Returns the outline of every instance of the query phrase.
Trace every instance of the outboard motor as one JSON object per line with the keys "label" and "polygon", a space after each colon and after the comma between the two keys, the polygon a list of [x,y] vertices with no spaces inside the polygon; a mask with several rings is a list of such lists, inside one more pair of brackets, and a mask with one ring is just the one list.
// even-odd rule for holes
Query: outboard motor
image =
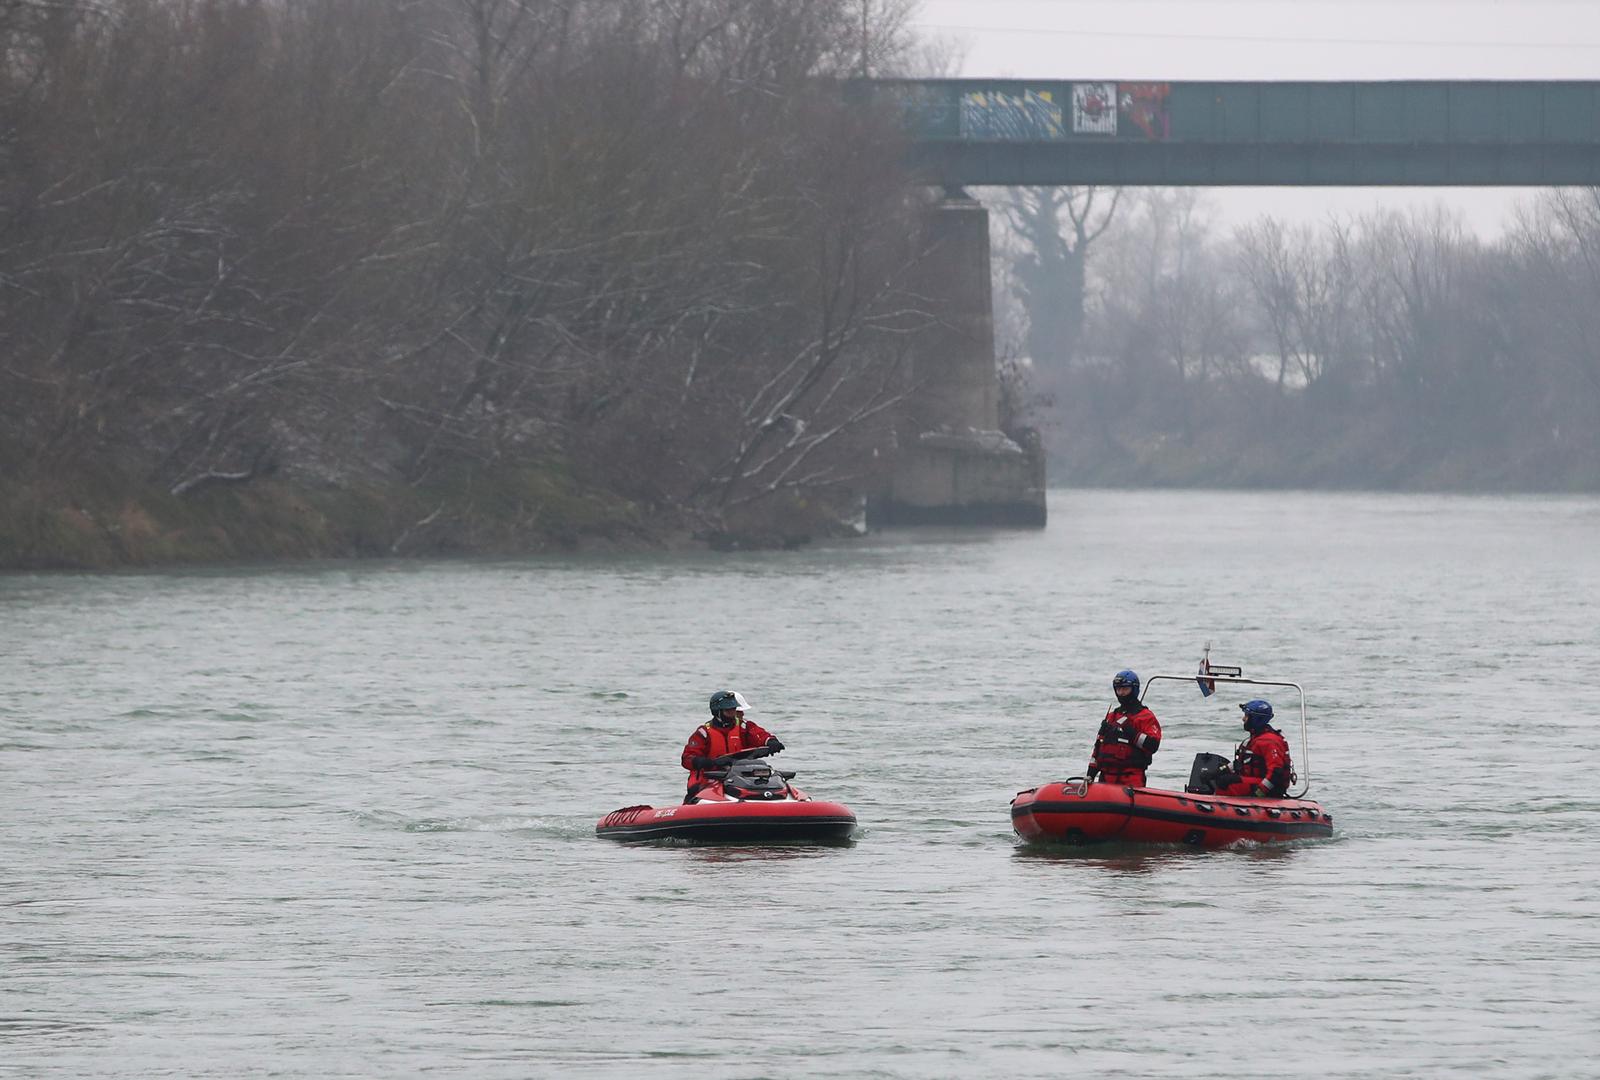
{"label": "outboard motor", "polygon": [[1184,791],[1194,794],[1213,794],[1218,775],[1231,766],[1229,759],[1219,755],[1210,753],[1197,753],[1194,759],[1189,780]]}

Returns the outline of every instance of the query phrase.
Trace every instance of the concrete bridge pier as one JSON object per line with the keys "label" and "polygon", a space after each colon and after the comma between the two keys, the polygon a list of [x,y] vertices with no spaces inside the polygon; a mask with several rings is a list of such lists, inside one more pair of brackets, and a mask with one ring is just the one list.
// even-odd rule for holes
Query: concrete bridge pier
{"label": "concrete bridge pier", "polygon": [[968,525],[1040,527],[1046,525],[1044,457],[1039,438],[1029,431],[1018,441],[999,430],[999,384],[995,361],[988,210],[959,188],[951,190],[924,215],[924,269],[918,286],[935,318],[917,334],[912,351],[912,371],[916,388],[897,428],[895,453],[882,488],[868,503],[868,526],[921,525]]}

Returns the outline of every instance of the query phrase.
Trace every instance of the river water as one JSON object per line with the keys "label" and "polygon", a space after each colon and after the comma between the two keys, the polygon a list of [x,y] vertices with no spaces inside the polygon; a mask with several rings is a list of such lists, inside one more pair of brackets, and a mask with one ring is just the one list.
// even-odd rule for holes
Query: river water
{"label": "river water", "polygon": [[[0,1076],[1048,1076],[1578,1077],[1600,1075],[1600,801],[1591,778],[1600,743],[1600,499],[1059,491],[1045,532],[900,532],[798,552],[343,564],[0,578]],[[1207,640],[1215,660],[1306,686],[1311,714],[1312,794],[1335,815],[1335,838],[1274,849],[1039,851],[1017,845],[1006,808],[1015,791],[1081,772],[1116,669],[1190,674]],[[813,795],[847,802],[863,824],[853,846],[822,849],[628,847],[595,839],[594,820],[617,806],[681,797],[680,751],[714,689],[741,689]],[[1167,733],[1151,783],[1181,787],[1195,751],[1229,751],[1244,695],[1166,683],[1148,696]]]}

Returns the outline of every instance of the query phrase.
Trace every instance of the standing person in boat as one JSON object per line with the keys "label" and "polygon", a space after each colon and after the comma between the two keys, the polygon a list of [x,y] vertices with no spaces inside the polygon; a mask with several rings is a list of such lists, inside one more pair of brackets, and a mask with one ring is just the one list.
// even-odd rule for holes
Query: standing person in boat
{"label": "standing person in boat", "polygon": [[1272,706],[1266,700],[1256,699],[1239,705],[1243,713],[1243,727],[1250,734],[1237,748],[1232,766],[1219,772],[1213,783],[1214,794],[1223,795],[1281,798],[1286,795],[1294,777],[1288,744],[1282,733],[1269,725],[1274,715]]}
{"label": "standing person in boat", "polygon": [[1147,769],[1160,745],[1161,731],[1157,717],[1139,700],[1140,680],[1134,671],[1122,670],[1113,677],[1112,684],[1118,702],[1107,713],[1100,727],[1087,770],[1088,779],[1136,787],[1145,787]]}
{"label": "standing person in boat", "polygon": [[680,761],[689,774],[685,803],[694,803],[697,792],[706,784],[705,769],[714,765],[716,758],[739,751],[759,747],[769,747],[774,754],[784,748],[782,742],[759,725],[744,718],[749,706],[741,693],[724,690],[712,694],[709,704],[711,718],[709,722],[698,727],[688,739]]}

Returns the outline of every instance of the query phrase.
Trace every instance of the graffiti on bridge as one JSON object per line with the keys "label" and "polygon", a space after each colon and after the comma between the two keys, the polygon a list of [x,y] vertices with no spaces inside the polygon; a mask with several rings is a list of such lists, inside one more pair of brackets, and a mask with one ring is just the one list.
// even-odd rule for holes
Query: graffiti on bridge
{"label": "graffiti on bridge", "polygon": [[1170,88],[1168,83],[1147,83],[1086,82],[1072,84],[1072,129],[1075,134],[1088,134],[1133,136],[1141,133],[1148,139],[1165,139],[1171,133],[1167,105]]}
{"label": "graffiti on bridge", "polygon": [[905,82],[885,87],[901,111],[907,128],[922,138],[1000,141],[1071,141],[1079,137],[1162,140],[1170,137],[1169,83],[1098,81],[1094,82],[991,85],[975,88]]}
{"label": "graffiti on bridge", "polygon": [[1055,141],[1079,134],[1164,140],[1171,134],[1167,104],[1171,84],[1143,82],[1082,82],[1070,84],[1070,128],[1059,95],[1052,89],[965,90],[960,96],[959,131],[962,138],[1027,141]]}
{"label": "graffiti on bridge", "polygon": [[961,132],[964,137],[983,139],[1048,140],[1060,139],[1065,133],[1062,110],[1052,91],[1027,89],[1019,93],[1000,91],[976,91],[964,93],[961,98]]}

